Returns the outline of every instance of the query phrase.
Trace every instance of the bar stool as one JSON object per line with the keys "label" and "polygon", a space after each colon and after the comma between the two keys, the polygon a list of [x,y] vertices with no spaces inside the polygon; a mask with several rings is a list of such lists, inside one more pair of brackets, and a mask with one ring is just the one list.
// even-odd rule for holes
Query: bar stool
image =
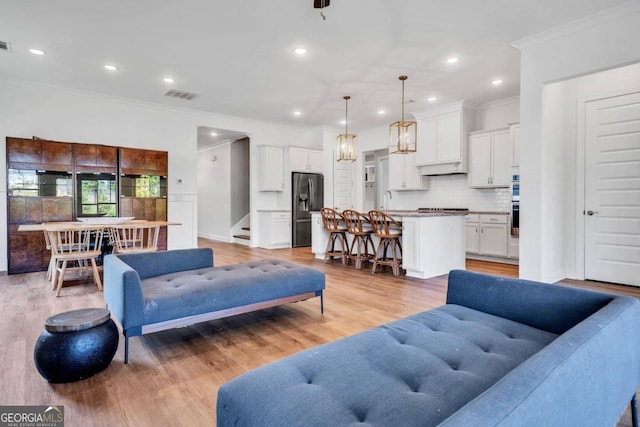
{"label": "bar stool", "polygon": [[[375,248],[371,236],[373,232],[370,226],[368,217],[357,211],[348,209],[341,212],[347,227],[348,233],[352,235],[353,239],[349,251],[349,257],[354,260],[356,269],[361,269],[363,261],[367,261],[373,258],[375,253]],[[370,246],[371,252],[368,251]],[[356,251],[354,254],[354,247]]]}
{"label": "bar stool", "polygon": [[[342,215],[336,210],[329,208],[322,208],[321,211],[324,229],[329,233],[329,237],[325,252],[325,263],[329,260],[335,257],[340,257],[343,265],[346,265],[348,261],[348,252],[349,248],[346,236],[347,229],[341,223],[343,219]],[[339,241],[341,250],[335,248],[337,239]]]}
{"label": "bar stool", "polygon": [[402,230],[397,228],[402,226],[401,222],[397,221],[385,213],[380,211],[373,210],[369,212],[369,220],[372,226],[374,235],[380,239],[375,255],[371,274],[375,274],[378,265],[388,265],[392,267],[393,275],[400,276],[400,269],[402,262],[402,247],[400,239],[402,236]]}

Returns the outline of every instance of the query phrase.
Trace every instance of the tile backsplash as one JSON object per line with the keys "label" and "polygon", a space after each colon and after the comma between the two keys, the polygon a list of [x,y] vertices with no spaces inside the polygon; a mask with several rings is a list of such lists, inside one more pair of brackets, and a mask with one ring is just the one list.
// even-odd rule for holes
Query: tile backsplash
{"label": "tile backsplash", "polygon": [[414,209],[422,207],[429,208],[467,208],[471,210],[488,211],[502,211],[509,212],[511,199],[510,188],[484,189],[469,188],[466,174],[431,176],[429,190],[418,192],[393,192],[393,197],[390,204],[392,209]]}

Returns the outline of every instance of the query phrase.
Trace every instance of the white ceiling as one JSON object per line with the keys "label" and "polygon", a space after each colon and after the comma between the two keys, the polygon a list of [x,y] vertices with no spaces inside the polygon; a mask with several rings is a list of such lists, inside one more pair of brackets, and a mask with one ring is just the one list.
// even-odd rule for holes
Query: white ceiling
{"label": "white ceiling", "polygon": [[[0,76],[39,82],[134,99],[292,125],[337,125],[344,116],[344,95],[350,95],[350,128],[355,130],[397,121],[400,113],[400,74],[407,74],[406,98],[416,101],[407,105],[407,112],[426,108],[428,96],[438,96],[438,103],[464,99],[478,103],[519,95],[519,53],[510,42],[626,2],[622,0],[335,0],[325,9],[326,21],[313,6],[313,0],[190,0],[163,2],[155,0],[55,0],[0,0],[0,41],[11,42],[12,53],[0,53]],[[162,96],[169,87],[202,94],[192,102]],[[293,49],[302,45],[309,51],[303,58],[293,54]],[[107,72],[102,66],[108,62],[119,66],[118,72]],[[48,54],[38,57],[27,51],[37,46]],[[444,60],[453,55],[461,57],[456,65],[448,65]],[[494,88],[490,82],[499,76],[505,83]],[[170,74],[176,82],[166,85],[161,79]],[[388,112],[383,117],[376,114],[381,108]],[[295,109],[303,113],[298,117],[292,116]]]}

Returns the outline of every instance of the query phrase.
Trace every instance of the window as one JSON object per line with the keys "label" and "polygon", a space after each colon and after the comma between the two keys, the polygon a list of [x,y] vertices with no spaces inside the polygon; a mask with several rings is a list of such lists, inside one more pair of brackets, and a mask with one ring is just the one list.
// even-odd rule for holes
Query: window
{"label": "window", "polygon": [[165,177],[157,176],[148,176],[144,175],[140,176],[126,175],[121,177],[121,183],[122,195],[126,197],[147,198],[158,198],[167,196],[167,186]]}
{"label": "window", "polygon": [[24,197],[33,197],[48,196],[59,197],[72,196],[72,183],[71,174],[65,172],[30,170],[8,169],[8,184],[9,196]]}
{"label": "window", "polygon": [[106,216],[115,217],[117,214],[116,206],[117,198],[117,190],[115,176],[106,174],[78,174],[78,190],[79,194],[78,201],[78,216]]}

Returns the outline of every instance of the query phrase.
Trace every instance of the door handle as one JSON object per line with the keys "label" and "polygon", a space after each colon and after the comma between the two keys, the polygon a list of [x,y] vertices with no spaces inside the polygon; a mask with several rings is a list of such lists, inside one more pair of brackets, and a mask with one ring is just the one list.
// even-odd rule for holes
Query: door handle
{"label": "door handle", "polygon": [[597,214],[600,213],[595,211],[589,210],[585,212],[587,213],[586,214],[590,216],[595,215],[593,214]]}

